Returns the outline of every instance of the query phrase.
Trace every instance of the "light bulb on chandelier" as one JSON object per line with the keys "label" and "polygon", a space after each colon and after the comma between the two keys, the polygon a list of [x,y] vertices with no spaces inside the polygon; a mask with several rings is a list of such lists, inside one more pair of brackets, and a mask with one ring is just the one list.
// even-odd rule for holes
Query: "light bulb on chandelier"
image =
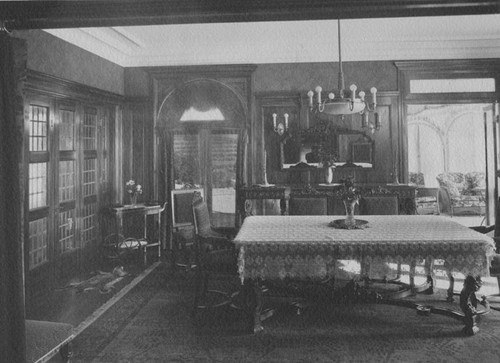
{"label": "light bulb on chandelier", "polygon": [[277,120],[278,115],[275,113],[272,114],[273,120],[273,130],[281,136],[288,132],[289,126],[289,114],[287,113],[283,114],[284,122],[278,121]]}
{"label": "light bulb on chandelier", "polygon": [[[381,125],[378,115],[376,112],[377,102],[376,96],[377,90],[374,86],[370,90],[372,102],[368,103],[365,99],[365,92],[361,90],[356,98],[357,85],[353,84],[349,87],[350,93],[344,88],[344,78],[342,66],[341,49],[340,24],[340,19],[338,19],[338,35],[339,57],[338,90],[329,92],[326,99],[323,100],[322,94],[323,90],[320,86],[315,87],[315,92],[309,91],[307,94],[309,101],[309,107],[312,112],[343,116],[358,113],[362,115],[362,128],[370,128],[372,132],[379,130]],[[373,123],[369,122],[368,113],[375,113],[375,120]],[[313,98],[316,94],[316,100]]]}

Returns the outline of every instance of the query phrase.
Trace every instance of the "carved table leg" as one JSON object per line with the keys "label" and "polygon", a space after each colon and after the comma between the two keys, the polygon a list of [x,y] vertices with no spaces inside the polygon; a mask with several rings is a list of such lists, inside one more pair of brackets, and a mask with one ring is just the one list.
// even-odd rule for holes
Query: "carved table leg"
{"label": "carved table leg", "polygon": [[371,263],[367,261],[366,257],[364,256],[362,256],[360,263],[360,279],[364,281],[365,285],[365,287],[368,287],[370,279],[369,280],[370,273]]}
{"label": "carved table leg", "polygon": [[449,287],[447,290],[447,297],[446,301],[449,302],[453,302],[454,300],[454,286],[455,280],[452,271],[447,266],[447,274],[449,281]]}
{"label": "carved table leg", "polygon": [[415,277],[416,265],[416,261],[414,260],[413,259],[410,263],[409,278],[409,282],[410,288],[412,292],[415,292]]}
{"label": "carved table leg", "polygon": [[434,259],[433,259],[429,257],[425,259],[425,269],[427,277],[427,283],[429,286],[426,291],[426,293],[430,294],[434,294],[434,290],[435,282],[433,269],[434,265]]}
{"label": "carved table leg", "polygon": [[480,277],[475,278],[469,275],[466,278],[464,282],[464,286],[460,294],[460,306],[464,314],[464,322],[465,326],[462,331],[467,335],[472,335],[476,334],[479,330],[478,325],[477,327],[478,319],[480,314],[477,309],[478,303],[484,306],[488,309],[489,307],[485,297],[483,296],[481,301],[478,300],[475,293],[479,290],[482,284],[482,281]]}
{"label": "carved table leg", "polygon": [[254,333],[257,333],[263,330],[261,313],[262,311],[262,288],[259,282],[251,280],[246,280],[244,284],[242,293],[246,303],[247,312],[249,315],[249,330]]}

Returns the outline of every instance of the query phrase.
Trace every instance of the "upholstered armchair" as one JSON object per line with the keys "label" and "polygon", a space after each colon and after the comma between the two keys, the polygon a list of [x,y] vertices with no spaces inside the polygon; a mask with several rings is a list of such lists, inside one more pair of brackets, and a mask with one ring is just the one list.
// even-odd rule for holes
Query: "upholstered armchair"
{"label": "upholstered armchair", "polygon": [[463,173],[453,172],[439,174],[436,178],[441,188],[444,192],[444,202],[448,207],[451,216],[459,213],[472,214],[477,214],[481,215],[485,213],[485,207],[486,205],[484,195],[484,173],[478,172]]}

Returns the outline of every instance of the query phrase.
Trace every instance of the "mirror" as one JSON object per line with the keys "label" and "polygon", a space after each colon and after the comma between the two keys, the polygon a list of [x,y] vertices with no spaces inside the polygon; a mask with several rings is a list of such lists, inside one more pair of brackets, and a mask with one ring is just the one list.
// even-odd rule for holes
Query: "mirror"
{"label": "mirror", "polygon": [[280,149],[281,169],[303,169],[320,167],[320,160],[316,145],[313,152],[313,145],[309,144],[304,144],[299,140],[289,138],[291,139],[284,140],[280,142]]}
{"label": "mirror", "polygon": [[293,137],[282,140],[280,144],[280,152],[281,166],[282,170],[299,169],[313,169],[322,167],[325,162],[331,162],[337,167],[352,167],[373,168],[374,141],[362,131],[354,130],[332,126],[326,123],[319,123],[317,126],[301,131],[299,137]]}
{"label": "mirror", "polygon": [[359,167],[371,168],[373,165],[372,153],[373,149],[373,140],[361,132],[355,132],[357,133],[341,134],[343,133],[338,134],[339,146],[339,156],[338,163],[352,163]]}

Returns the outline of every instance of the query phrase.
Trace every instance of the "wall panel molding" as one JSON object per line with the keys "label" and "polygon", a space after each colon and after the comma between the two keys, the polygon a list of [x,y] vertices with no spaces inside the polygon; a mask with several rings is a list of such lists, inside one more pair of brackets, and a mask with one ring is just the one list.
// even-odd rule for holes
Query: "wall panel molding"
{"label": "wall panel molding", "polygon": [[32,70],[28,70],[27,79],[25,86],[25,90],[45,94],[45,95],[60,98],[77,98],[81,100],[102,104],[105,103],[123,103],[124,99],[121,95],[88,86],[82,84]]}

